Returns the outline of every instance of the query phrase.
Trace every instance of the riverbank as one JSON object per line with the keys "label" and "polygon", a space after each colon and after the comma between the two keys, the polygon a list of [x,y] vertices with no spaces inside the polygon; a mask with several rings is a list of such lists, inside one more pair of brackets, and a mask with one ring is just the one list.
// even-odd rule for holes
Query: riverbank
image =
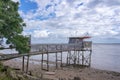
{"label": "riverbank", "polygon": [[[57,69],[56,69],[53,67],[51,67],[49,72],[43,71],[42,71],[40,67],[41,67],[40,64],[36,64],[33,62],[31,62],[29,66],[29,74],[33,76],[35,76],[40,79],[43,78],[54,80],[60,80],[58,79],[65,80],[74,80],[75,78],[79,78],[79,80],[120,80],[120,73],[111,71],[100,70],[92,68],[81,68],[75,67],[77,68],[71,67],[65,67]],[[5,61],[2,63],[6,66],[9,66],[13,68],[21,69],[22,67],[22,62],[18,61],[20,60],[15,59],[13,60]]]}

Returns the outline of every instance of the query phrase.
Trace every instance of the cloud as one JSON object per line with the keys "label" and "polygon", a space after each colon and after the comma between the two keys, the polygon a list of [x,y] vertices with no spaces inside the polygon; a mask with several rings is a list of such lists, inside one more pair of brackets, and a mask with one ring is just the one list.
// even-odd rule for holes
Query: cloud
{"label": "cloud", "polygon": [[19,2],[20,4],[20,0],[11,0],[15,2]]}
{"label": "cloud", "polygon": [[114,6],[119,6],[120,4],[120,0],[89,0],[89,3],[86,5],[90,8],[95,8],[97,6],[107,6],[109,7]]}
{"label": "cloud", "polygon": [[47,38],[50,33],[48,31],[44,30],[40,31],[42,30],[37,30],[33,31],[33,37],[36,38]]}
{"label": "cloud", "polygon": [[23,30],[30,32],[36,38],[45,37],[60,37],[62,38],[72,36],[79,36],[84,35],[87,31],[91,36],[95,37],[104,38],[102,37],[107,38],[111,37],[116,38],[116,37],[120,39],[120,35],[119,37],[120,31],[120,8],[118,4],[119,4],[120,0],[80,0],[29,0],[36,3],[37,3],[38,8],[33,12],[31,11],[27,13],[22,12],[24,11],[19,11],[19,12],[24,19],[25,23],[26,21],[27,27]]}

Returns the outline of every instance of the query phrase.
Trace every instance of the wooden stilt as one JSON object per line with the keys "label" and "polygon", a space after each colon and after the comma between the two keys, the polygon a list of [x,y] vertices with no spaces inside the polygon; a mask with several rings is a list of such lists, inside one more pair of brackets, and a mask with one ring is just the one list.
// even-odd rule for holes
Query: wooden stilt
{"label": "wooden stilt", "polygon": [[47,71],[49,71],[49,54],[47,52]]}
{"label": "wooden stilt", "polygon": [[68,64],[70,65],[71,64],[71,60],[73,60],[72,51],[69,51],[68,58]]}
{"label": "wooden stilt", "polygon": [[61,68],[63,66],[62,63],[62,44],[61,47]]}
{"label": "wooden stilt", "polygon": [[67,57],[67,66],[69,63],[69,56],[70,54],[68,50]]}
{"label": "wooden stilt", "polygon": [[82,42],[82,65],[84,65],[84,42]]}
{"label": "wooden stilt", "polygon": [[22,70],[24,73],[24,56],[22,57],[23,59],[22,66]]}
{"label": "wooden stilt", "polygon": [[80,64],[79,59],[80,61],[79,56],[80,58],[79,54],[79,50],[78,53],[78,64]]}
{"label": "wooden stilt", "polygon": [[[29,55],[27,57],[26,73],[28,73],[28,70],[29,70],[29,58],[30,56]],[[31,51],[31,35],[29,35],[29,47]],[[29,51],[30,52],[30,51]],[[28,54],[29,54],[29,53]]]}
{"label": "wooden stilt", "polygon": [[75,45],[74,47],[74,56],[73,54],[74,58],[74,67],[76,64],[76,56]]}
{"label": "wooden stilt", "polygon": [[62,63],[62,51],[61,54],[61,68],[63,66]]}
{"label": "wooden stilt", "polygon": [[[56,70],[58,67],[58,61],[57,63],[58,59],[57,52],[56,53]],[[56,51],[57,49],[57,44],[56,46]]]}
{"label": "wooden stilt", "polygon": [[48,48],[48,44],[47,46],[47,71],[49,71],[49,57]]}
{"label": "wooden stilt", "polygon": [[82,51],[82,65],[84,65],[84,51]]}
{"label": "wooden stilt", "polygon": [[92,50],[90,50],[90,54],[89,61],[89,68],[91,65],[91,58]]}
{"label": "wooden stilt", "polygon": [[27,60],[26,71],[26,73],[28,73],[29,65],[29,56],[28,54]]}
{"label": "wooden stilt", "polygon": [[56,54],[56,70],[58,68],[57,59],[57,51]]}
{"label": "wooden stilt", "polygon": [[73,60],[72,55],[72,51],[70,51],[69,60],[69,66],[71,64],[71,60]]}
{"label": "wooden stilt", "polygon": [[42,56],[41,65],[41,69],[43,69],[43,54],[42,52]]}

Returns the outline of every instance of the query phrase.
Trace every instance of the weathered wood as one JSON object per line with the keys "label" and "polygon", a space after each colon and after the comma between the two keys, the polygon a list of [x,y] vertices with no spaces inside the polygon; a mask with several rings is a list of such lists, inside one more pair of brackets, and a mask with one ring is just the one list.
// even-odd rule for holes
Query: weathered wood
{"label": "weathered wood", "polygon": [[48,44],[47,46],[47,69],[49,72],[49,57],[48,48]]}
{"label": "weathered wood", "polygon": [[62,63],[62,51],[61,54],[61,68],[63,66]]}
{"label": "weathered wood", "polygon": [[75,56],[76,52],[75,45],[74,46],[74,57],[73,55],[74,59],[74,67],[76,64],[76,54]]}
{"label": "weathered wood", "polygon": [[[61,68],[63,66],[62,63],[62,50],[61,53]],[[62,49],[62,44],[61,46],[61,51]]]}
{"label": "weathered wood", "polygon": [[57,61],[59,60],[57,60],[58,56],[57,55],[57,51],[56,53],[56,70],[58,67]]}
{"label": "weathered wood", "polygon": [[91,60],[92,50],[90,50],[89,61],[89,68],[91,65]]}
{"label": "weathered wood", "polygon": [[41,65],[41,69],[43,69],[43,53],[42,56]]}
{"label": "weathered wood", "polygon": [[[19,53],[13,54],[1,54],[0,57],[0,61],[3,60],[7,60],[16,58],[21,57],[23,56],[23,60],[22,69],[24,72],[24,65],[25,67],[24,62],[25,64],[24,60],[24,56],[27,56],[27,59],[26,72],[28,72],[29,66],[29,56],[34,55],[40,55],[40,54],[42,55],[41,62],[41,69],[44,69],[48,71],[49,69],[49,63],[50,65],[49,60],[49,54],[54,53],[55,53],[56,59],[55,64],[56,62],[56,68],[58,68],[58,61],[61,65],[62,67],[62,58],[63,52],[68,52],[67,57],[67,64],[72,64],[77,65],[75,64],[80,64],[85,65],[83,64],[90,62],[91,64],[91,57],[92,49],[91,51],[92,47],[91,49],[90,44],[89,42],[87,43],[83,43],[82,46],[82,48],[80,44],[44,44],[34,45],[34,47],[32,46],[29,47],[32,49],[33,49],[35,50],[25,54],[17,54]],[[87,60],[84,58],[85,51],[89,51],[90,53],[89,61],[85,61]],[[47,56],[47,58],[48,59],[44,60],[44,54],[48,55]],[[44,67],[43,63],[45,62],[46,63],[46,67]],[[58,58],[59,55],[57,54],[60,54],[60,57]],[[87,46],[88,45],[90,46]],[[85,47],[86,46],[88,47]]]}
{"label": "weathered wood", "polygon": [[[0,61],[13,59],[16,58],[24,56],[33,55],[48,54],[47,53],[46,51],[43,52],[35,51],[34,52],[30,52],[28,55],[28,53],[22,54],[17,54],[19,53],[13,54],[7,54],[0,56]],[[58,52],[58,53],[62,51],[61,50],[58,50],[54,51],[49,51],[48,53],[54,53]],[[89,51],[91,50],[87,50],[83,49],[85,50],[77,50],[80,51]],[[62,52],[69,52],[68,51],[68,50],[63,50]]]}
{"label": "weathered wood", "polygon": [[80,51],[78,51],[78,64],[80,64]]}
{"label": "weathered wood", "polygon": [[[30,55],[27,56],[27,62],[26,69],[26,73],[28,73],[29,67],[29,59]],[[29,38],[28,44],[31,45],[31,35],[28,36]],[[31,46],[28,47],[31,49]],[[31,52],[29,50],[29,53],[28,54]]]}
{"label": "weathered wood", "polygon": [[24,71],[24,65],[25,61],[24,63],[24,57],[26,56],[23,56],[22,68],[23,73]]}
{"label": "weathered wood", "polygon": [[82,51],[82,65],[84,65],[84,51]]}
{"label": "weathered wood", "polygon": [[29,58],[30,56],[28,54],[27,58],[27,62],[26,69],[26,73],[28,73],[29,65]]}
{"label": "weathered wood", "polygon": [[47,54],[47,70],[49,70],[49,54]]}

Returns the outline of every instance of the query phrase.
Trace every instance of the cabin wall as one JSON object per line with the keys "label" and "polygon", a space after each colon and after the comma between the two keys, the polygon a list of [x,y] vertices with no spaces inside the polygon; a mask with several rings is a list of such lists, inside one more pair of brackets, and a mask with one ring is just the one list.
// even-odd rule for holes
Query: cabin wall
{"label": "cabin wall", "polygon": [[72,43],[76,44],[77,43],[81,44],[83,41],[83,39],[78,39],[70,38],[69,41],[70,45]]}

